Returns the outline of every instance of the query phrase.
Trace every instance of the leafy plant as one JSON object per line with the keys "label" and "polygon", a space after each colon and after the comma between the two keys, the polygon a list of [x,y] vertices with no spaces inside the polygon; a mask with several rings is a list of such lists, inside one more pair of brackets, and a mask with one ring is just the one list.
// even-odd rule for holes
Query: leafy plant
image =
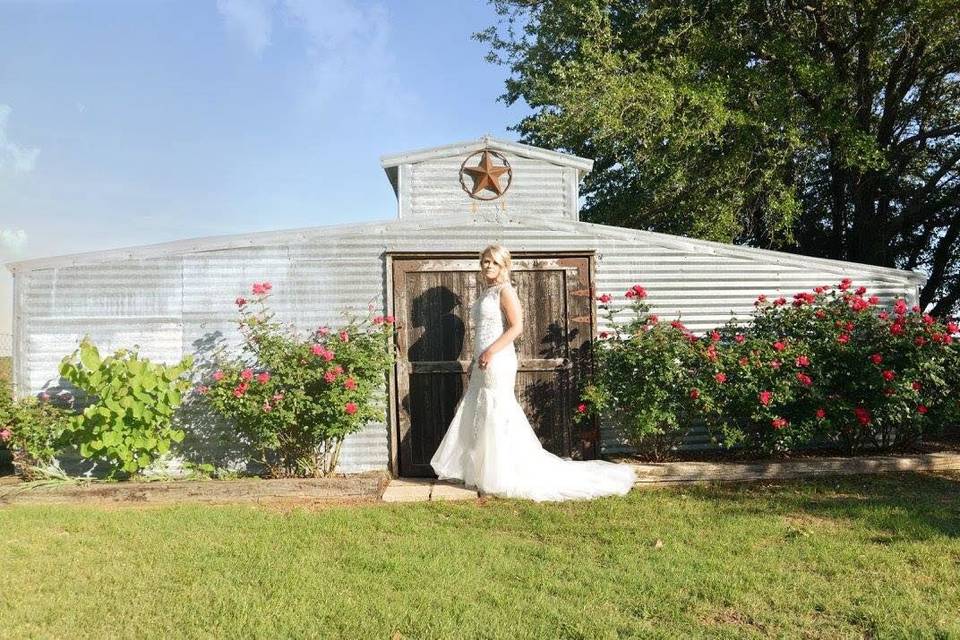
{"label": "leafy plant", "polygon": [[184,432],[171,426],[172,415],[182,400],[182,394],[190,388],[190,381],[183,377],[192,367],[193,357],[188,355],[175,365],[155,363],[140,357],[136,350],[120,349],[104,359],[89,338],[85,337],[75,351],[60,362],[60,374],[94,400],[79,414],[70,418],[69,442],[78,445],[81,456],[88,459],[104,459],[111,467],[111,477],[119,473],[136,474],[147,467],[170,449],[171,443],[183,441]]}

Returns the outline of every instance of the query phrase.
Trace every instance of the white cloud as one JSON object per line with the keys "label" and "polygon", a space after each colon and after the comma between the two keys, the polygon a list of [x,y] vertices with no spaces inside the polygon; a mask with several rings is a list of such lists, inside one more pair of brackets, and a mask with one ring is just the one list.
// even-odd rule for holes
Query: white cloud
{"label": "white cloud", "polygon": [[0,104],[0,171],[12,166],[13,171],[25,173],[32,171],[35,167],[36,161],[40,151],[38,148],[27,148],[7,140],[6,128],[12,108],[4,104]]}
{"label": "white cloud", "polygon": [[390,48],[390,27],[388,11],[382,5],[358,6],[349,0],[331,0],[321,3],[310,0],[285,0],[289,23],[300,26],[307,35],[309,43],[307,54],[313,63],[313,81],[311,85],[309,99],[315,106],[323,107],[339,99],[350,99],[353,103],[350,108],[371,112],[398,113],[415,104],[415,95],[403,85],[396,70],[396,56]]}
{"label": "white cloud", "polygon": [[23,252],[27,243],[27,235],[25,230],[21,229],[0,229],[0,256],[8,257],[17,255]]}
{"label": "white cloud", "polygon": [[308,106],[321,109],[337,103],[347,103],[351,110],[388,114],[401,114],[417,104],[416,96],[402,82],[396,68],[398,59],[390,47],[390,24],[388,10],[380,3],[363,6],[352,0],[218,0],[218,7],[229,29],[240,32],[250,49],[258,55],[269,46],[276,14],[283,13],[283,26],[303,33],[306,42],[304,54],[311,63],[311,77],[306,80],[305,97]]}
{"label": "white cloud", "polygon": [[217,0],[217,8],[224,19],[228,29],[238,34],[249,48],[258,56],[270,43],[272,28],[272,10],[275,0]]}

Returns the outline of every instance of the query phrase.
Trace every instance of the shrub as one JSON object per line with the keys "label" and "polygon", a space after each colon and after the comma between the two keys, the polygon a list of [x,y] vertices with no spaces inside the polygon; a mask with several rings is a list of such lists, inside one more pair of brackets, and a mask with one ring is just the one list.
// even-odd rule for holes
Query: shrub
{"label": "shrub", "polygon": [[215,410],[232,421],[241,436],[259,455],[270,476],[277,477],[331,475],[337,466],[344,437],[360,429],[367,421],[384,419],[383,403],[373,393],[383,386],[392,357],[388,349],[393,320],[391,316],[357,318],[348,314],[346,324],[338,329],[320,327],[304,338],[294,327],[277,323],[267,304],[272,286],[266,282],[253,284],[251,300],[239,296],[236,300],[240,315],[238,326],[242,339],[241,354],[217,353],[216,369],[211,380],[203,381],[195,388],[198,394],[205,395]]}
{"label": "shrub", "polygon": [[951,334],[957,331],[955,323],[942,324],[898,299],[892,310],[875,310],[878,297],[863,298],[864,286],[851,292],[852,282],[845,277],[836,287],[822,286],[795,295],[791,305],[783,297],[770,301],[759,295],[752,324],[741,332],[731,322],[712,335],[718,336],[711,356],[701,344],[702,363],[697,382],[703,397],[701,408],[711,427],[728,444],[740,443],[763,452],[787,451],[815,443],[833,443],[848,451],[870,447],[880,450],[905,447],[940,428],[957,403],[949,401],[948,379],[958,351]]}
{"label": "shrub", "polygon": [[102,459],[111,466],[111,475],[138,473],[168,451],[172,443],[182,441],[185,432],[171,427],[172,417],[190,383],[184,376],[192,368],[193,357],[188,355],[175,365],[155,363],[140,357],[136,350],[120,349],[112,355],[102,359],[95,345],[86,336],[74,352],[62,360],[59,370],[62,376],[83,391],[92,401],[77,415],[70,418],[67,438],[69,443],[78,445],[81,456],[88,459]]}
{"label": "shrub", "polygon": [[631,303],[628,309],[633,317],[622,323],[615,318],[617,314],[609,304],[611,298],[608,293],[598,297],[600,309],[606,314],[613,331],[612,335],[601,334],[595,353],[596,365],[594,380],[585,386],[578,409],[578,419],[599,414],[607,416],[618,426],[633,447],[643,455],[657,460],[664,459],[688,432],[693,416],[693,399],[690,395],[691,365],[694,358],[694,348],[690,333],[679,321],[663,323],[649,313],[649,307],[644,301],[647,292],[638,284],[625,294]]}
{"label": "shrub", "polygon": [[12,454],[15,472],[25,480],[32,480],[44,477],[48,468],[55,463],[54,457],[57,451],[60,439],[68,423],[68,414],[62,409],[49,402],[46,393],[42,394],[40,398],[13,399],[9,382],[4,378],[0,378],[0,440]]}

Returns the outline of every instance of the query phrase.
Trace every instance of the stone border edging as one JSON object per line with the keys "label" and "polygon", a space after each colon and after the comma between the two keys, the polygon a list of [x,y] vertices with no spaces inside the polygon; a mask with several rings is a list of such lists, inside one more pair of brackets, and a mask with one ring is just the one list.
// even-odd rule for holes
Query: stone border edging
{"label": "stone border edging", "polygon": [[838,457],[811,458],[783,461],[761,461],[745,463],[725,462],[681,462],[649,463],[623,462],[633,467],[638,476],[634,486],[696,483],[707,483],[717,481],[775,480],[827,475],[841,475],[872,474],[899,471],[927,471],[960,470],[960,452],[939,452],[935,453],[904,456],[875,456],[848,458]]}

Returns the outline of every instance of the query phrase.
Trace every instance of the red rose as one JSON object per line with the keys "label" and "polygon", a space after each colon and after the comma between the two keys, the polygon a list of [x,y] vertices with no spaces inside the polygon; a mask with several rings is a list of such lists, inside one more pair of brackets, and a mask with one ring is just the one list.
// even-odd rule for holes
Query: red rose
{"label": "red rose", "polygon": [[822,419],[826,417],[826,413],[825,409],[821,407],[816,410],[816,414],[817,419]]}
{"label": "red rose", "polygon": [[587,407],[585,403],[579,403],[577,407],[577,411],[580,413],[584,413],[587,411]]}
{"label": "red rose", "polygon": [[696,388],[692,388],[689,392],[689,394],[690,398],[694,399],[698,399],[700,395],[700,391]]}
{"label": "red rose", "polygon": [[270,379],[270,374],[267,372],[263,372],[259,374],[258,373],[257,379],[260,384],[266,384]]}
{"label": "red rose", "polygon": [[771,420],[771,424],[774,429],[780,429],[784,428],[788,425],[788,421],[785,419],[780,417],[776,417]]}
{"label": "red rose", "polygon": [[605,293],[597,297],[597,300],[605,304],[610,302],[612,298],[613,297],[609,294]]}
{"label": "red rose", "polygon": [[874,354],[870,356],[870,358],[873,363],[877,365],[881,364],[881,363],[883,359],[881,354],[877,353]]}
{"label": "red rose", "polygon": [[722,384],[726,381],[726,377],[725,373],[721,372],[718,372],[714,377],[717,382]]}
{"label": "red rose", "polygon": [[235,302],[237,306],[241,306],[241,307],[247,304],[247,300],[243,297],[241,296],[236,298]]}
{"label": "red rose", "polygon": [[355,380],[352,378],[347,378],[344,382],[344,387],[350,390],[354,390],[357,388],[357,384]]}
{"label": "red rose", "polygon": [[782,351],[786,348],[786,344],[784,342],[777,340],[779,341],[774,342],[773,344],[773,348],[778,351]]}
{"label": "red rose", "polygon": [[925,405],[922,404],[918,405],[917,410],[920,414],[926,414],[928,411],[928,407]]}
{"label": "red rose", "polygon": [[247,381],[253,378],[253,369],[247,368],[241,371],[240,376],[243,380]]}
{"label": "red rose", "polygon": [[764,390],[759,393],[758,397],[761,404],[765,406],[769,405],[772,397],[772,392],[768,391],[769,390]]}
{"label": "red rose", "polygon": [[357,405],[353,402],[347,402],[344,406],[345,412],[352,415],[352,414],[356,413],[357,409]]}
{"label": "red rose", "polygon": [[865,426],[871,423],[872,417],[870,411],[866,407],[858,406],[853,409],[853,410],[857,420],[861,423],[860,424]]}
{"label": "red rose", "polygon": [[810,363],[808,356],[804,355],[799,355],[795,360],[795,365],[798,367],[807,367]]}
{"label": "red rose", "polygon": [[712,342],[716,342],[720,341],[721,337],[720,333],[718,331],[714,330],[710,332],[710,338]]}
{"label": "red rose", "polygon": [[741,344],[745,341],[746,337],[742,334],[736,334],[735,336],[735,340],[736,342]]}
{"label": "red rose", "polygon": [[883,378],[888,381],[892,381],[895,377],[895,372],[892,370],[887,369],[889,370],[884,370],[882,373]]}
{"label": "red rose", "polygon": [[837,341],[842,344],[847,344],[849,341],[849,335],[844,333],[842,334],[841,334],[837,337]]}

